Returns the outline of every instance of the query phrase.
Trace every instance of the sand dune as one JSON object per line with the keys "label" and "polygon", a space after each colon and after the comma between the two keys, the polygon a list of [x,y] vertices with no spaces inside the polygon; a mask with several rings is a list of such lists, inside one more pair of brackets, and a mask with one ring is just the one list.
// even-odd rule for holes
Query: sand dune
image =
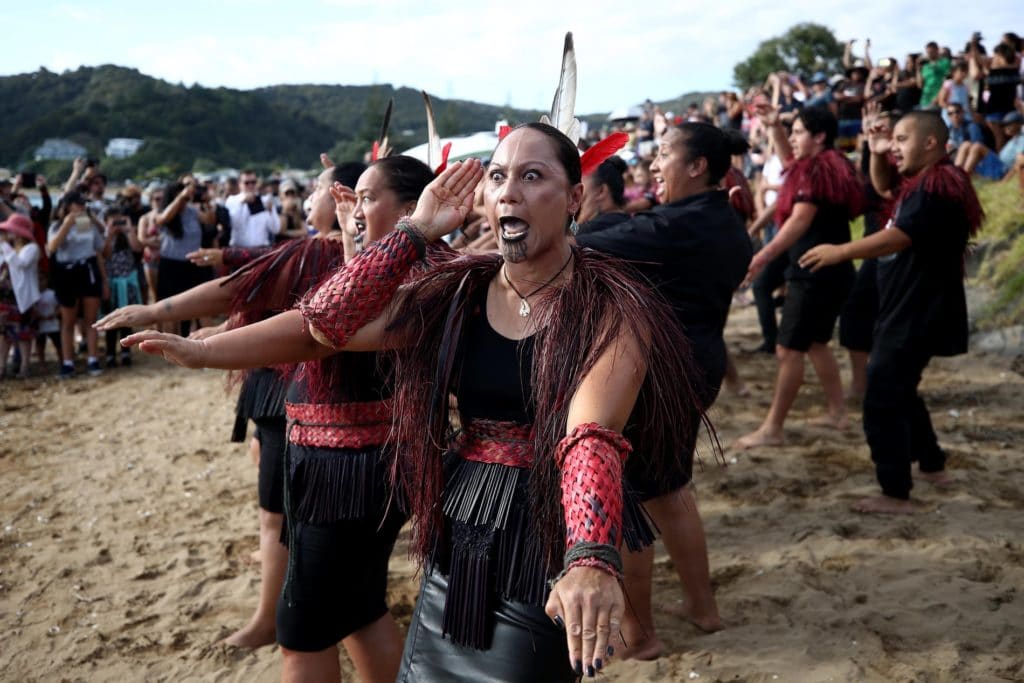
{"label": "sand dune", "polygon": [[[801,392],[784,448],[727,456],[726,468],[709,464],[697,474],[699,500],[707,528],[714,582],[727,630],[707,636],[666,611],[655,616],[669,652],[656,662],[614,662],[603,678],[610,681],[1024,681],[1024,462],[1021,457],[1024,378],[1012,371],[1008,357],[973,355],[934,362],[922,386],[958,484],[947,493],[922,484],[914,491],[934,509],[914,518],[875,518],[851,513],[850,502],[877,489],[860,427],[843,434],[802,424],[821,412],[821,394],[813,384]],[[247,561],[257,542],[256,471],[241,445],[228,444],[233,403],[220,372],[179,370],[137,355],[135,368],[61,383],[49,378],[0,384],[0,679],[7,681],[276,681],[281,668],[276,647],[244,653],[215,644],[249,617],[257,597],[258,568]],[[775,368],[772,358],[738,351],[757,344],[753,310],[736,311],[727,334],[753,395],[745,399],[723,394],[713,414],[723,444],[755,427],[767,408]],[[415,570],[401,547],[392,559],[391,594],[395,612],[405,625],[415,597]],[[670,605],[681,597],[668,558],[658,554],[655,604]]]}

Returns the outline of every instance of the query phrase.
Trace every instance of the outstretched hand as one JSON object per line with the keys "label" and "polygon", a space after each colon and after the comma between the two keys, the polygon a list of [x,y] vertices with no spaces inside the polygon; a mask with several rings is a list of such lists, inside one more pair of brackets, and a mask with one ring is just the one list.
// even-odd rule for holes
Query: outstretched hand
{"label": "outstretched hand", "polygon": [[99,331],[107,331],[122,328],[142,327],[158,322],[154,309],[149,305],[129,305],[116,309],[94,323],[93,327]]}
{"label": "outstretched hand", "polygon": [[624,611],[623,591],[617,579],[603,570],[590,567],[576,567],[569,570],[552,588],[545,609],[548,616],[565,629],[571,665],[577,674],[594,677],[596,671],[600,671],[613,651],[610,645],[613,634],[618,634]]}
{"label": "outstretched hand", "polygon": [[202,248],[186,254],[186,258],[194,265],[202,267],[219,267],[223,265],[223,250],[219,248]]}
{"label": "outstretched hand", "polygon": [[121,340],[121,344],[126,348],[137,345],[145,353],[161,356],[168,362],[187,368],[198,368],[205,367],[206,349],[206,342],[202,340],[190,340],[176,335],[149,330],[133,334]]}
{"label": "outstretched hand", "polygon": [[472,209],[475,189],[483,174],[483,170],[480,160],[470,159],[452,164],[423,190],[411,219],[429,241],[436,241],[463,224]]}

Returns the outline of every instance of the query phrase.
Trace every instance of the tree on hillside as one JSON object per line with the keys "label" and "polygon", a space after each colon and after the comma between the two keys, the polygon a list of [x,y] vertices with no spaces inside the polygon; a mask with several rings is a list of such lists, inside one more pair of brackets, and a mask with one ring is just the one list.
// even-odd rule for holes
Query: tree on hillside
{"label": "tree on hillside", "polygon": [[780,71],[799,73],[808,76],[819,69],[831,73],[840,71],[843,46],[828,27],[813,23],[801,23],[790,28],[785,34],[763,41],[749,58],[734,66],[734,80],[736,85],[744,88],[763,84],[770,73]]}

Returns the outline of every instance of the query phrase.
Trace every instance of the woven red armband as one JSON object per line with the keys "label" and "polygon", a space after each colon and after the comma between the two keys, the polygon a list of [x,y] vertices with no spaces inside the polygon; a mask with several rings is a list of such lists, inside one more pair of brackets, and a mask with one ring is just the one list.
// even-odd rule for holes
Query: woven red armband
{"label": "woven red armband", "polygon": [[342,348],[359,329],[379,316],[390,301],[412,267],[422,256],[425,250],[425,241],[413,224],[403,219],[395,230],[367,247],[364,251],[303,299],[298,307],[307,323],[314,328],[336,348]]}
{"label": "woven red armband", "polygon": [[619,433],[594,423],[587,423],[578,426],[558,444],[555,455],[557,464],[561,470],[562,502],[566,525],[566,548],[582,543],[595,543],[617,547],[622,537],[623,495],[622,482],[623,464],[632,449],[628,441]]}

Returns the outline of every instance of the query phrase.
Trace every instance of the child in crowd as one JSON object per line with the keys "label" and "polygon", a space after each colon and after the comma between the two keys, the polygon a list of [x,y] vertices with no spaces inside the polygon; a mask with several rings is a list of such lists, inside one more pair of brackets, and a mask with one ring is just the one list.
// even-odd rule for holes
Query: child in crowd
{"label": "child in crowd", "polygon": [[[104,303],[104,314],[131,304],[144,304],[136,264],[135,254],[142,251],[142,245],[127,215],[116,205],[107,209],[104,219],[106,231],[102,254],[105,260],[107,277],[109,281],[109,297]],[[106,368],[117,367],[116,353],[119,346],[119,339],[131,333],[131,328],[120,328],[116,330],[108,330],[105,337],[106,359]],[[121,348],[121,366],[131,366],[131,354],[129,349]]]}
{"label": "child in crowd", "polygon": [[48,339],[54,345],[58,361],[61,361],[60,327],[58,312],[58,302],[54,290],[48,286],[48,278],[40,274],[40,297],[34,308],[34,314],[36,322],[36,350],[38,362],[45,365],[46,357],[46,343]]}
{"label": "child in crowd", "polygon": [[31,219],[21,214],[14,214],[0,225],[0,328],[0,378],[6,375],[8,354],[11,344],[16,344],[20,352],[20,377],[27,378],[31,346],[31,341],[34,336],[32,309],[39,297],[38,280],[38,265],[40,250],[34,239]]}

